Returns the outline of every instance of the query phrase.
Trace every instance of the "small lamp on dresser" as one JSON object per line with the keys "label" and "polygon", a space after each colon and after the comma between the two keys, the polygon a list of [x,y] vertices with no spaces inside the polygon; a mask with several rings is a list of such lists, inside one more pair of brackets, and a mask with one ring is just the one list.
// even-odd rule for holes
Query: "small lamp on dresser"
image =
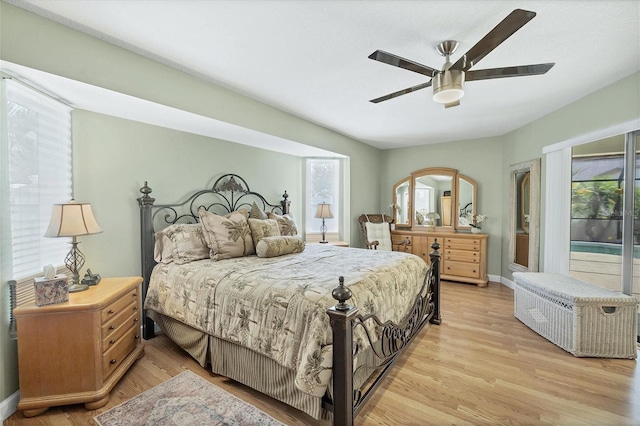
{"label": "small lamp on dresser", "polygon": [[333,215],[331,209],[331,205],[323,202],[322,204],[318,204],[317,210],[314,218],[321,218],[322,220],[321,230],[322,234],[322,239],[319,243],[329,243],[326,239],[327,227],[325,223],[325,219],[332,219]]}
{"label": "small lamp on dresser", "polygon": [[46,237],[72,237],[71,243],[72,247],[65,258],[65,265],[72,274],[72,284],[67,291],[72,292],[77,292],[87,290],[88,284],[81,284],[79,278],[79,272],[85,262],[85,258],[81,251],[76,247],[79,243],[76,239],[77,236],[101,233],[102,230],[97,223],[93,214],[90,203],[76,203],[73,199],[71,202],[66,204],[54,204],[50,223],[44,235]]}
{"label": "small lamp on dresser", "polygon": [[430,212],[425,215],[426,223],[427,226],[429,231],[435,231],[436,221],[440,219],[440,215],[436,212]]}

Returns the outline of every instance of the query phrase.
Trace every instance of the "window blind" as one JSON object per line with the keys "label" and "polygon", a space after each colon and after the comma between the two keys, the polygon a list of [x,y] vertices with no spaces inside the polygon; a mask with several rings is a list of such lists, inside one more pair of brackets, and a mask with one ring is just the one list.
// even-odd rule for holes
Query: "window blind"
{"label": "window blind", "polygon": [[305,221],[306,235],[318,234],[323,220],[315,217],[317,205],[323,203],[331,204],[331,210],[334,218],[325,220],[328,233],[338,234],[340,229],[340,220],[342,213],[341,208],[340,165],[341,160],[329,158],[306,158],[306,197],[305,210],[306,214]]}
{"label": "window blind", "polygon": [[2,250],[11,257],[11,277],[18,280],[41,272],[44,265],[51,264],[58,266],[63,265],[64,258],[69,249],[69,238],[43,238],[51,216],[53,204],[68,202],[72,196],[71,115],[70,107],[10,79],[2,79],[5,86],[5,109],[7,134],[2,138],[8,142],[3,163],[9,172],[3,174],[3,185],[8,185],[8,190],[1,191],[9,198],[2,203],[9,208],[9,224],[2,229],[9,232],[9,238],[3,238],[3,243],[10,245]]}

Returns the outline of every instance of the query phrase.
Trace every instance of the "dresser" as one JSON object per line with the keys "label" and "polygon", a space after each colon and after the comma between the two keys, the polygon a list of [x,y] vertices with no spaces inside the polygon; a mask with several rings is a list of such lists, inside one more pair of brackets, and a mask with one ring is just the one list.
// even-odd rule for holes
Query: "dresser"
{"label": "dresser", "polygon": [[141,299],[140,285],[143,280],[139,277],[123,278],[105,278],[84,292],[70,293],[68,302],[38,307],[33,303],[18,307],[13,311],[17,322],[19,369],[20,399],[17,409],[23,411],[24,417],[32,417],[42,413],[52,406],[83,403],[88,410],[98,409],[108,403],[110,391],[136,360],[142,356],[144,350],[140,337]]}
{"label": "dresser", "polygon": [[[432,250],[431,245],[436,239],[441,246],[439,250],[441,257],[440,269],[441,279],[445,280],[472,283],[485,288],[488,284],[487,267],[487,248],[488,234],[473,234],[469,233],[416,231],[408,230],[392,230],[392,245],[394,251],[407,251],[423,258],[426,262],[430,263],[429,254]],[[401,243],[407,241],[406,245]]]}

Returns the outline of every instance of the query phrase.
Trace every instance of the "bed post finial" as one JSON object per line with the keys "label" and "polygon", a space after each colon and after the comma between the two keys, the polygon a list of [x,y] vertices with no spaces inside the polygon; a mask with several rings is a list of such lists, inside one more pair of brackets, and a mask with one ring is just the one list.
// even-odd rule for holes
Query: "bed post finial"
{"label": "bed post finial", "polygon": [[339,280],[339,286],[335,288],[332,292],[333,299],[337,299],[338,303],[335,307],[336,310],[341,311],[346,311],[350,309],[350,306],[344,303],[352,297],[352,293],[350,289],[344,286],[344,277],[340,275]]}
{"label": "bed post finial", "polygon": [[138,199],[140,206],[147,205],[151,204],[152,206],[155,201],[156,200],[148,195],[152,192],[152,189],[148,186],[148,182],[146,180],[143,187],[139,190],[143,195],[139,198]]}
{"label": "bed post finial", "polygon": [[285,191],[283,195],[282,194],[283,199],[281,202],[282,210],[282,214],[287,214],[291,212],[289,210],[290,208],[291,201],[288,200],[289,195],[288,194],[286,190]]}

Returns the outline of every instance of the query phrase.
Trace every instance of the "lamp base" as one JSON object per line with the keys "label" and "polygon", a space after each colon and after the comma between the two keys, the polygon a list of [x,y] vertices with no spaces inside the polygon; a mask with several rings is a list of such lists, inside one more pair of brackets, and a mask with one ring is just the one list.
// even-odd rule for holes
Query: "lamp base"
{"label": "lamp base", "polygon": [[89,289],[89,286],[85,284],[75,283],[68,288],[69,293],[70,292],[79,292],[84,291]]}
{"label": "lamp base", "polygon": [[323,244],[327,244],[329,242],[327,241],[319,241],[319,243]]}

